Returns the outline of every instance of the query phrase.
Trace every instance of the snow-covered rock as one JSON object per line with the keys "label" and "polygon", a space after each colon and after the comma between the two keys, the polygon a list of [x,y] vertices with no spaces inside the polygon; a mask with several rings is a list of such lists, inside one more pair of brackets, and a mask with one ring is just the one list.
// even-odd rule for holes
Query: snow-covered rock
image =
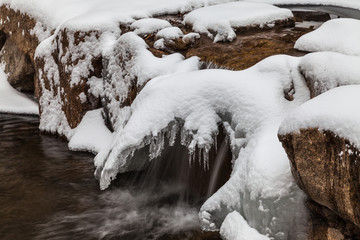
{"label": "snow-covered rock", "polygon": [[[282,9],[271,5],[259,3],[244,2],[235,2],[206,7],[194,10],[185,16],[184,23],[192,26],[193,30],[200,33],[205,34],[209,37],[214,39],[214,42],[223,41],[232,41],[236,37],[235,30],[236,28],[247,27],[264,27],[266,26],[271,27],[275,26],[275,21],[286,21],[293,17],[291,11],[287,9]],[[216,35],[214,36],[213,31]]]}
{"label": "snow-covered rock", "polygon": [[103,149],[108,148],[112,140],[113,135],[105,125],[105,121],[102,115],[102,109],[98,109],[96,110],[90,111],[86,113],[81,122],[76,128],[72,137],[69,142],[69,148],[74,151],[86,151],[91,152],[95,154]]}
{"label": "snow-covered rock", "polygon": [[[293,182],[287,157],[277,138],[278,127],[285,113],[309,99],[309,93],[298,69],[299,59],[286,56],[276,56],[265,60],[248,70],[236,72],[225,70],[206,70],[189,72],[159,77],[152,80],[144,87],[130,107],[130,115],[125,125],[117,130],[115,139],[110,150],[101,151],[96,157],[95,162],[97,168],[96,175],[100,180],[101,188],[106,188],[119,172],[124,172],[131,169],[132,162],[131,157],[136,149],[140,149],[146,146],[150,146],[149,159],[157,158],[161,153],[167,140],[171,147],[175,140],[177,131],[181,132],[181,143],[187,147],[192,157],[196,148],[199,148],[203,156],[203,165],[207,167],[207,155],[214,142],[214,137],[218,131],[218,123],[223,122],[229,135],[235,162],[233,172],[229,181],[202,206],[200,215],[208,228],[219,228],[225,216],[223,211],[236,210],[242,213],[252,227],[269,236],[283,235],[285,240],[287,236],[295,236],[301,225],[293,226],[284,222],[292,222],[296,218],[301,218],[302,194]],[[293,86],[295,90],[294,101],[286,100],[284,94],[291,91]],[[292,211],[296,206],[299,211]]]}
{"label": "snow-covered rock", "polygon": [[131,31],[121,36],[113,45],[113,49],[108,51],[105,57],[105,65],[106,73],[104,81],[105,97],[106,101],[105,105],[105,109],[113,130],[121,129],[129,114],[129,108],[137,94],[148,81],[158,76],[165,75],[177,72],[184,72],[197,70],[199,66],[199,60],[196,56],[185,60],[183,56],[178,53],[165,56],[161,58],[155,57],[148,49],[148,47],[144,40]]}
{"label": "snow-covered rock", "polygon": [[323,25],[314,31],[307,34],[299,38],[294,47],[300,50],[312,52],[325,51],[330,51],[342,53],[344,54],[360,56],[360,31],[357,30],[360,29],[360,20],[350,19],[341,19],[334,19],[324,23]]}
{"label": "snow-covered rock", "polygon": [[340,53],[332,52],[321,52],[317,53],[312,53],[307,55],[302,58],[299,65],[300,71],[305,78],[312,98],[317,96],[333,88],[344,85],[360,84],[360,57],[356,56],[352,56],[346,55]]}
{"label": "snow-covered rock", "polygon": [[261,234],[253,228],[250,227],[246,221],[238,212],[234,211],[234,212],[228,214],[223,223],[221,227],[220,232],[221,236],[228,240],[269,240],[271,239]]}

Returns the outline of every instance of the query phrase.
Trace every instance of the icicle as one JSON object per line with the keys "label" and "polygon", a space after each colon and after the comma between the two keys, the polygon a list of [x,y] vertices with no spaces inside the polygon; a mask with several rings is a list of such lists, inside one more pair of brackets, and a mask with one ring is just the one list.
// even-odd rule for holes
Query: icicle
{"label": "icicle", "polygon": [[151,141],[150,145],[149,154],[150,159],[153,159],[159,156],[160,156],[161,153],[164,147],[164,131],[161,131],[157,136],[152,138]]}
{"label": "icicle", "polygon": [[218,149],[217,146],[217,134],[215,134],[214,137],[214,144],[215,152],[216,154]]}
{"label": "icicle", "polygon": [[206,171],[210,169],[209,166],[209,158],[210,146],[206,145],[204,148],[203,155],[203,161],[204,167],[204,171]]}
{"label": "icicle", "polygon": [[189,149],[189,154],[188,152],[189,156],[189,160],[188,158],[189,162],[189,166],[191,169],[192,164],[195,160],[195,153],[194,149],[190,148]]}
{"label": "icicle", "polygon": [[169,140],[169,146],[174,146],[176,138],[177,133],[179,128],[178,123],[175,121],[172,125],[169,130],[168,136]]}

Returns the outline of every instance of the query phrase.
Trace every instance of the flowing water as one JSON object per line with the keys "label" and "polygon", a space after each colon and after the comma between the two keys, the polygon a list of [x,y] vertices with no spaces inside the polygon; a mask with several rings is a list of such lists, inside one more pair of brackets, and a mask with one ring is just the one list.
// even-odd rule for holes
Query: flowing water
{"label": "flowing water", "polygon": [[98,183],[93,177],[93,154],[70,152],[65,141],[55,137],[42,134],[38,131],[39,118],[27,116],[19,116],[0,114],[0,239],[7,239],[11,240],[24,239],[119,239],[123,240],[150,239],[219,239],[218,233],[201,233],[198,218],[199,201],[183,201],[181,194],[182,185],[159,182],[149,185],[144,184],[147,180],[140,174],[134,174],[122,175],[115,185],[103,192],[99,190]]}

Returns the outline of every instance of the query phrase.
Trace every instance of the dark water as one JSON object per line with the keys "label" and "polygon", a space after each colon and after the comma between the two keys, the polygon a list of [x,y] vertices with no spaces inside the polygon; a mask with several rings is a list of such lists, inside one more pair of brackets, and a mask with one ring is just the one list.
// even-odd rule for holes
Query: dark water
{"label": "dark water", "polygon": [[135,179],[128,176],[120,176],[121,183],[104,192],[99,191],[98,182],[94,179],[93,154],[70,152],[67,147],[67,143],[55,137],[41,134],[38,129],[39,123],[37,117],[17,116],[0,114],[0,239],[121,239],[125,240],[129,239],[219,239],[218,234],[201,232],[197,215],[199,205],[180,201],[178,196],[181,186],[176,187],[164,184],[157,184],[156,188],[139,188]]}

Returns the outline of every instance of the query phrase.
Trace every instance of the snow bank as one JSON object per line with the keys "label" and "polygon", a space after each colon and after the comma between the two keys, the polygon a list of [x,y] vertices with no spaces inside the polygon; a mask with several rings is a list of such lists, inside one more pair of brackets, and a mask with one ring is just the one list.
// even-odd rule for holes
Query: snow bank
{"label": "snow bank", "polygon": [[85,31],[94,30],[104,31],[108,30],[110,31],[118,28],[119,23],[127,24],[141,18],[147,18],[153,16],[164,14],[174,14],[180,12],[186,12],[202,6],[224,2],[228,2],[230,0],[175,0],[171,1],[165,0],[150,0],[146,1],[140,0],[124,0],[120,1],[116,0],[63,0],[60,2],[56,0],[0,0],[0,4],[7,4],[12,8],[28,14],[43,23],[48,25],[49,28],[54,29],[61,25],[65,28]]}
{"label": "snow bank", "polygon": [[317,53],[312,53],[305,56],[302,59],[299,66],[300,70],[307,80],[309,86],[312,92],[313,96],[316,96],[338,86],[356,84],[360,84],[360,57],[355,56],[351,56],[333,52],[321,52]]}
{"label": "snow bank", "polygon": [[[194,31],[205,34],[210,38],[214,38],[214,42],[223,41],[232,41],[236,36],[234,28],[237,28],[249,26],[273,26],[275,21],[280,20],[285,20],[293,17],[292,12],[287,9],[282,9],[268,4],[244,2],[234,2],[230,3],[222,4],[197,9],[186,15],[183,22],[186,24],[192,25]],[[212,33],[212,32],[216,33],[215,38]]]}
{"label": "snow bank", "polygon": [[334,19],[326,22],[320,27],[314,31],[304,35],[297,40],[294,47],[299,50],[312,52],[323,51],[330,51],[342,53],[344,54],[360,56],[360,44],[359,46],[360,38],[360,20],[350,19],[344,19]]}
{"label": "snow bank", "polygon": [[69,145],[70,150],[77,151],[86,151],[91,152],[95,154],[99,152],[100,150],[108,148],[108,147],[112,141],[113,135],[105,125],[104,119],[102,115],[102,109],[98,109],[96,110],[90,111],[86,113],[81,122],[74,130],[74,133],[68,145]]}
{"label": "snow bank", "polygon": [[7,80],[7,76],[4,71],[2,65],[0,68],[0,112],[7,113],[21,114],[38,115],[39,113],[38,107],[37,103],[18,91],[11,87]]}
{"label": "snow bank", "polygon": [[271,239],[261,234],[253,228],[250,227],[246,221],[238,212],[234,211],[234,212],[228,214],[223,223],[221,227],[220,232],[221,236],[225,238],[227,240],[269,240]]}
{"label": "snow bank", "polygon": [[[224,218],[223,211],[237,210],[242,213],[252,227],[269,236],[283,235],[285,239],[299,228],[288,223],[292,221],[301,214],[293,209],[301,209],[302,194],[293,181],[287,157],[277,137],[277,131],[283,117],[288,110],[294,108],[309,99],[309,93],[298,70],[299,58],[285,56],[276,56],[267,59],[247,70],[236,72],[225,70],[205,70],[181,73],[158,77],[147,83],[130,107],[129,116],[125,125],[118,129],[110,150],[102,151],[95,157],[96,175],[100,180],[101,189],[106,188],[119,172],[124,172],[131,169],[132,162],[131,158],[136,150],[149,145],[149,160],[160,155],[166,142],[173,146],[178,131],[182,144],[188,147],[191,157],[197,146],[200,150],[203,160],[202,164],[206,169],[208,159],[207,155],[214,142],[214,138],[218,132],[219,123],[223,122],[229,134],[235,160],[233,172],[229,181],[202,206],[200,216],[208,228],[218,228]],[[292,93],[295,89],[294,101],[285,100],[284,93]],[[147,158],[139,160],[145,162]]]}
{"label": "snow bank", "polygon": [[305,103],[287,115],[284,120],[279,131],[279,134],[283,135],[288,133],[301,131],[299,129],[317,128],[320,130],[329,130],[341,137],[347,139],[358,148],[360,148],[360,131],[359,127],[360,123],[360,113],[357,109],[360,99],[360,85],[351,85],[349,86],[344,86],[333,89],[316,97]]}

